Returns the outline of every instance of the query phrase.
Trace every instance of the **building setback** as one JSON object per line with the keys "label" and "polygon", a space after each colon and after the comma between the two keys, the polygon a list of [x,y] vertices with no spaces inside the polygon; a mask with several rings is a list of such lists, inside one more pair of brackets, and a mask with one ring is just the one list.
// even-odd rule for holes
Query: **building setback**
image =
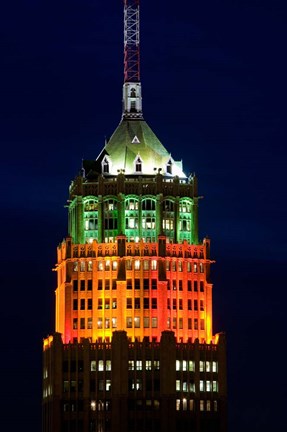
{"label": "building setback", "polygon": [[224,334],[212,334],[212,284],[210,278],[210,239],[198,240],[198,196],[196,176],[184,174],[182,162],[173,159],[143,118],[139,62],[139,0],[124,0],[124,58],[123,111],[120,123],[95,160],[83,160],[81,170],[70,185],[67,205],[69,217],[68,235],[57,248],[57,273],[55,333],[43,341],[43,432],[113,432],[162,431],[227,432],[226,342]]}

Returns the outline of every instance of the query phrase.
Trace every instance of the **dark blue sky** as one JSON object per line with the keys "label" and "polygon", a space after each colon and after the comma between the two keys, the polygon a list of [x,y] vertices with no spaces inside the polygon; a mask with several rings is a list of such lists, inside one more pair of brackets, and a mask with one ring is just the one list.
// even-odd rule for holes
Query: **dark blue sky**
{"label": "dark blue sky", "polygon": [[[212,240],[214,295],[214,331],[226,331],[228,343],[228,361],[230,432],[286,430],[285,410],[287,399],[282,353],[286,328],[286,261],[287,257],[286,156],[286,2],[282,0],[211,0],[201,1],[141,0],[141,74],[144,118],[175,159],[182,159],[186,174],[196,172],[199,182],[199,193],[204,196],[200,206],[200,237],[209,236]],[[123,5],[121,0],[106,1],[86,0],[10,1],[0,6],[0,83],[1,209],[2,245],[1,252],[2,270],[1,274],[3,330],[2,353],[5,395],[0,427],[13,432],[23,427],[32,432],[39,432],[41,425],[41,360],[42,338],[53,331],[55,275],[51,270],[56,260],[56,246],[67,233],[66,201],[70,182],[78,171],[82,158],[96,158],[104,144],[104,139],[112,134],[121,119],[121,96],[123,80]],[[12,412],[13,422],[8,419]]]}

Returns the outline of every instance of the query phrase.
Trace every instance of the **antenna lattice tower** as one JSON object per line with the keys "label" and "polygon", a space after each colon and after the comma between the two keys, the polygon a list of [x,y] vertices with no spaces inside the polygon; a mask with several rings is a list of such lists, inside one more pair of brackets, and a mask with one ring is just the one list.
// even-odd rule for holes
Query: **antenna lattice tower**
{"label": "antenna lattice tower", "polygon": [[140,0],[124,0],[124,82],[140,82],[140,33],[139,10],[139,6]]}

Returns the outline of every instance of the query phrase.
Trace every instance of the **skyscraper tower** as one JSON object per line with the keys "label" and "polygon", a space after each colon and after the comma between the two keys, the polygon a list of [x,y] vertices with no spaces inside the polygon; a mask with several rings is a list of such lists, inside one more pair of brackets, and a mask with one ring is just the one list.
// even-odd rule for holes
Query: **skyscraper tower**
{"label": "skyscraper tower", "polygon": [[212,334],[212,284],[210,280],[210,239],[198,239],[198,204],[197,177],[184,174],[182,162],[175,160],[159,140],[143,118],[140,75],[139,0],[124,0],[124,77],[121,121],[95,160],[83,160],[80,172],[69,186],[68,213],[68,235],[57,248],[57,276],[55,333],[43,341],[43,432],[90,432],[175,431],[226,432],[226,351],[224,334]]}

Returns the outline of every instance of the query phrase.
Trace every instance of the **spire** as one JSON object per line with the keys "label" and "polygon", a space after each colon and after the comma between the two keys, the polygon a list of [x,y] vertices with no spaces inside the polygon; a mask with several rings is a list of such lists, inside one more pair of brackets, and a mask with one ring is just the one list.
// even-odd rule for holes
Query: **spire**
{"label": "spire", "polygon": [[124,0],[124,74],[123,97],[123,118],[128,119],[142,119],[142,102],[140,76],[140,31],[139,8],[140,0]]}

